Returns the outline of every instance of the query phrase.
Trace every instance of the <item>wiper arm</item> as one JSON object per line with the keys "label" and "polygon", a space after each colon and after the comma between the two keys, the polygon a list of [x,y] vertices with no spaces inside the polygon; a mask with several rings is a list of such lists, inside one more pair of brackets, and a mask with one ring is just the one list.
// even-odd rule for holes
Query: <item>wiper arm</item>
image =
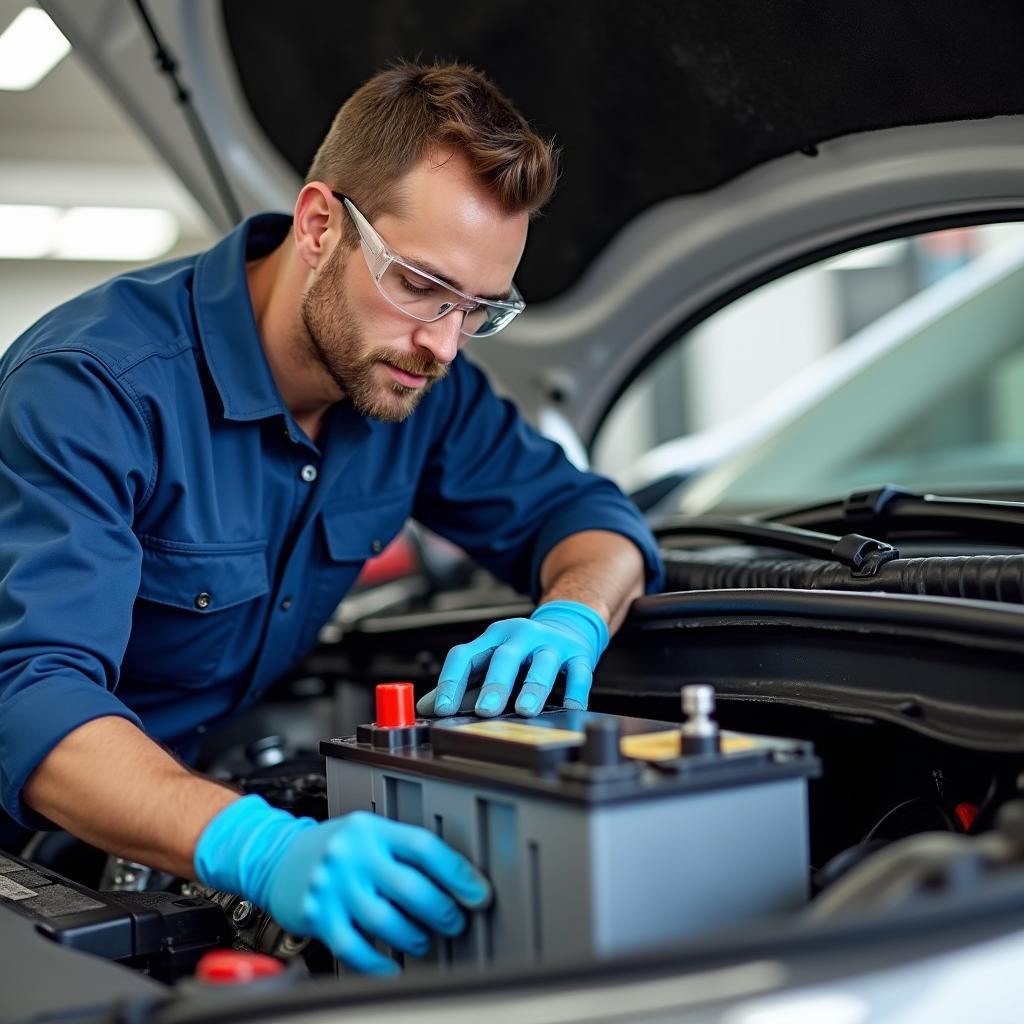
{"label": "wiper arm", "polygon": [[855,492],[842,500],[784,511],[770,516],[773,522],[792,526],[826,528],[841,530],[862,527],[885,538],[921,533],[974,539],[1024,547],[1024,502],[948,497],[913,492],[892,484],[876,489]]}
{"label": "wiper arm", "polygon": [[699,517],[666,517],[653,524],[659,534],[708,536],[736,540],[749,544],[757,544],[833,561],[850,568],[853,576],[873,576],[882,565],[899,557],[899,551],[888,543],[855,533],[838,536],[818,532],[792,525],[740,517],[703,516]]}

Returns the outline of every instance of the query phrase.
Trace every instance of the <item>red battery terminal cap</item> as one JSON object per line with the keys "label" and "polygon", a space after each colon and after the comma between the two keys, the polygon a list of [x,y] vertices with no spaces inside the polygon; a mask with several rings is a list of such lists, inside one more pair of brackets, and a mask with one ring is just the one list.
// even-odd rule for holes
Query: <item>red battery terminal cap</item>
{"label": "red battery terminal cap", "polygon": [[195,976],[200,981],[217,984],[238,984],[251,982],[263,978],[278,975],[284,971],[285,966],[281,961],[266,955],[229,949],[221,949],[205,953],[196,966]]}
{"label": "red battery terminal cap", "polygon": [[376,700],[376,716],[375,725],[379,728],[399,728],[413,726],[416,722],[413,683],[408,682],[392,682],[377,685],[375,690]]}
{"label": "red battery terminal cap", "polygon": [[975,804],[967,802],[961,802],[954,807],[954,814],[961,828],[964,833],[969,833],[979,812],[979,807]]}

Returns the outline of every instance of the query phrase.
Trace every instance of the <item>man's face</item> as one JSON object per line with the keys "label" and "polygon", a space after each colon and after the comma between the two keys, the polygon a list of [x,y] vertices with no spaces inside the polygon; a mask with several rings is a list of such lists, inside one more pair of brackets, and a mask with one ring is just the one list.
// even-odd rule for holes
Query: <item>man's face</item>
{"label": "man's face", "polygon": [[[400,422],[410,414],[431,386],[446,375],[448,368],[428,353],[410,353],[385,345],[375,345],[367,338],[355,305],[346,294],[345,273],[350,261],[365,262],[360,249],[348,250],[337,244],[303,298],[302,315],[312,348],[311,355],[326,370],[340,390],[350,397],[355,407],[362,415],[390,422]],[[407,384],[395,379],[388,366],[411,376]],[[381,371],[388,374],[390,380],[383,377]]]}
{"label": "man's face", "polygon": [[[311,343],[310,353],[363,415],[395,423],[407,418],[432,385],[445,376],[464,336],[459,333],[463,315],[456,311],[432,323],[422,323],[403,314],[380,294],[366,264],[361,247],[350,249],[336,243],[303,297],[301,312]],[[528,214],[507,215],[478,187],[461,155],[437,153],[421,162],[400,182],[401,210],[375,218],[374,227],[394,251],[470,294],[495,295],[508,290],[525,242]],[[349,216],[339,204],[335,208],[339,235]]]}

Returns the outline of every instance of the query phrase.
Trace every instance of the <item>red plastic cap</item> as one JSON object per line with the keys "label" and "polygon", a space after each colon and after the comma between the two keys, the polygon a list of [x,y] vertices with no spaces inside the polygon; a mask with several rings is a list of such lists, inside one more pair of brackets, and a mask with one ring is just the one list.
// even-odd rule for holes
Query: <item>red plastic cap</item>
{"label": "red plastic cap", "polygon": [[954,813],[964,833],[969,832],[979,811],[978,805],[967,802],[963,802],[956,805]]}
{"label": "red plastic cap", "polygon": [[415,724],[415,712],[413,684],[409,682],[395,682],[376,685],[376,726],[386,728],[408,727]]}
{"label": "red plastic cap", "polygon": [[279,974],[285,970],[285,966],[281,961],[263,954],[226,949],[209,951],[202,956],[196,967],[196,979],[206,982],[217,984],[240,984]]}

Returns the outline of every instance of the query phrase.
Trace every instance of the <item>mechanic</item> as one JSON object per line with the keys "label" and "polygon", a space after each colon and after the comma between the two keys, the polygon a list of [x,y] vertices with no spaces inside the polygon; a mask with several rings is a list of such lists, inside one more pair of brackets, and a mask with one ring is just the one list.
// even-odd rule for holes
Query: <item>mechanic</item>
{"label": "mechanic", "polygon": [[122,275],[50,312],[18,339],[0,361],[0,791],[8,829],[61,828],[102,849],[251,899],[293,933],[316,936],[358,971],[386,973],[399,969],[370,943],[376,939],[414,956],[426,952],[430,931],[453,936],[489,897],[488,883],[468,861],[430,832],[361,812],[320,823],[294,816],[189,770],[203,730],[249,705],[309,648],[366,560],[396,535],[409,515],[460,545],[495,574],[540,599],[531,617],[501,621],[447,655],[435,690],[419,703],[421,714],[454,714],[482,674],[475,712],[488,717],[504,712],[522,665],[529,666],[514,710],[535,715],[563,672],[566,707],[585,708],[595,664],[635,597],[661,583],[657,547],[637,511],[608,480],[572,468],[557,446],[535,433],[459,350],[464,341],[496,334],[524,308],[512,279],[526,242],[528,221],[552,194],[557,156],[485,76],[467,66],[401,64],[372,77],[342,106],[317,153],[292,213],[252,216],[206,253]]}

